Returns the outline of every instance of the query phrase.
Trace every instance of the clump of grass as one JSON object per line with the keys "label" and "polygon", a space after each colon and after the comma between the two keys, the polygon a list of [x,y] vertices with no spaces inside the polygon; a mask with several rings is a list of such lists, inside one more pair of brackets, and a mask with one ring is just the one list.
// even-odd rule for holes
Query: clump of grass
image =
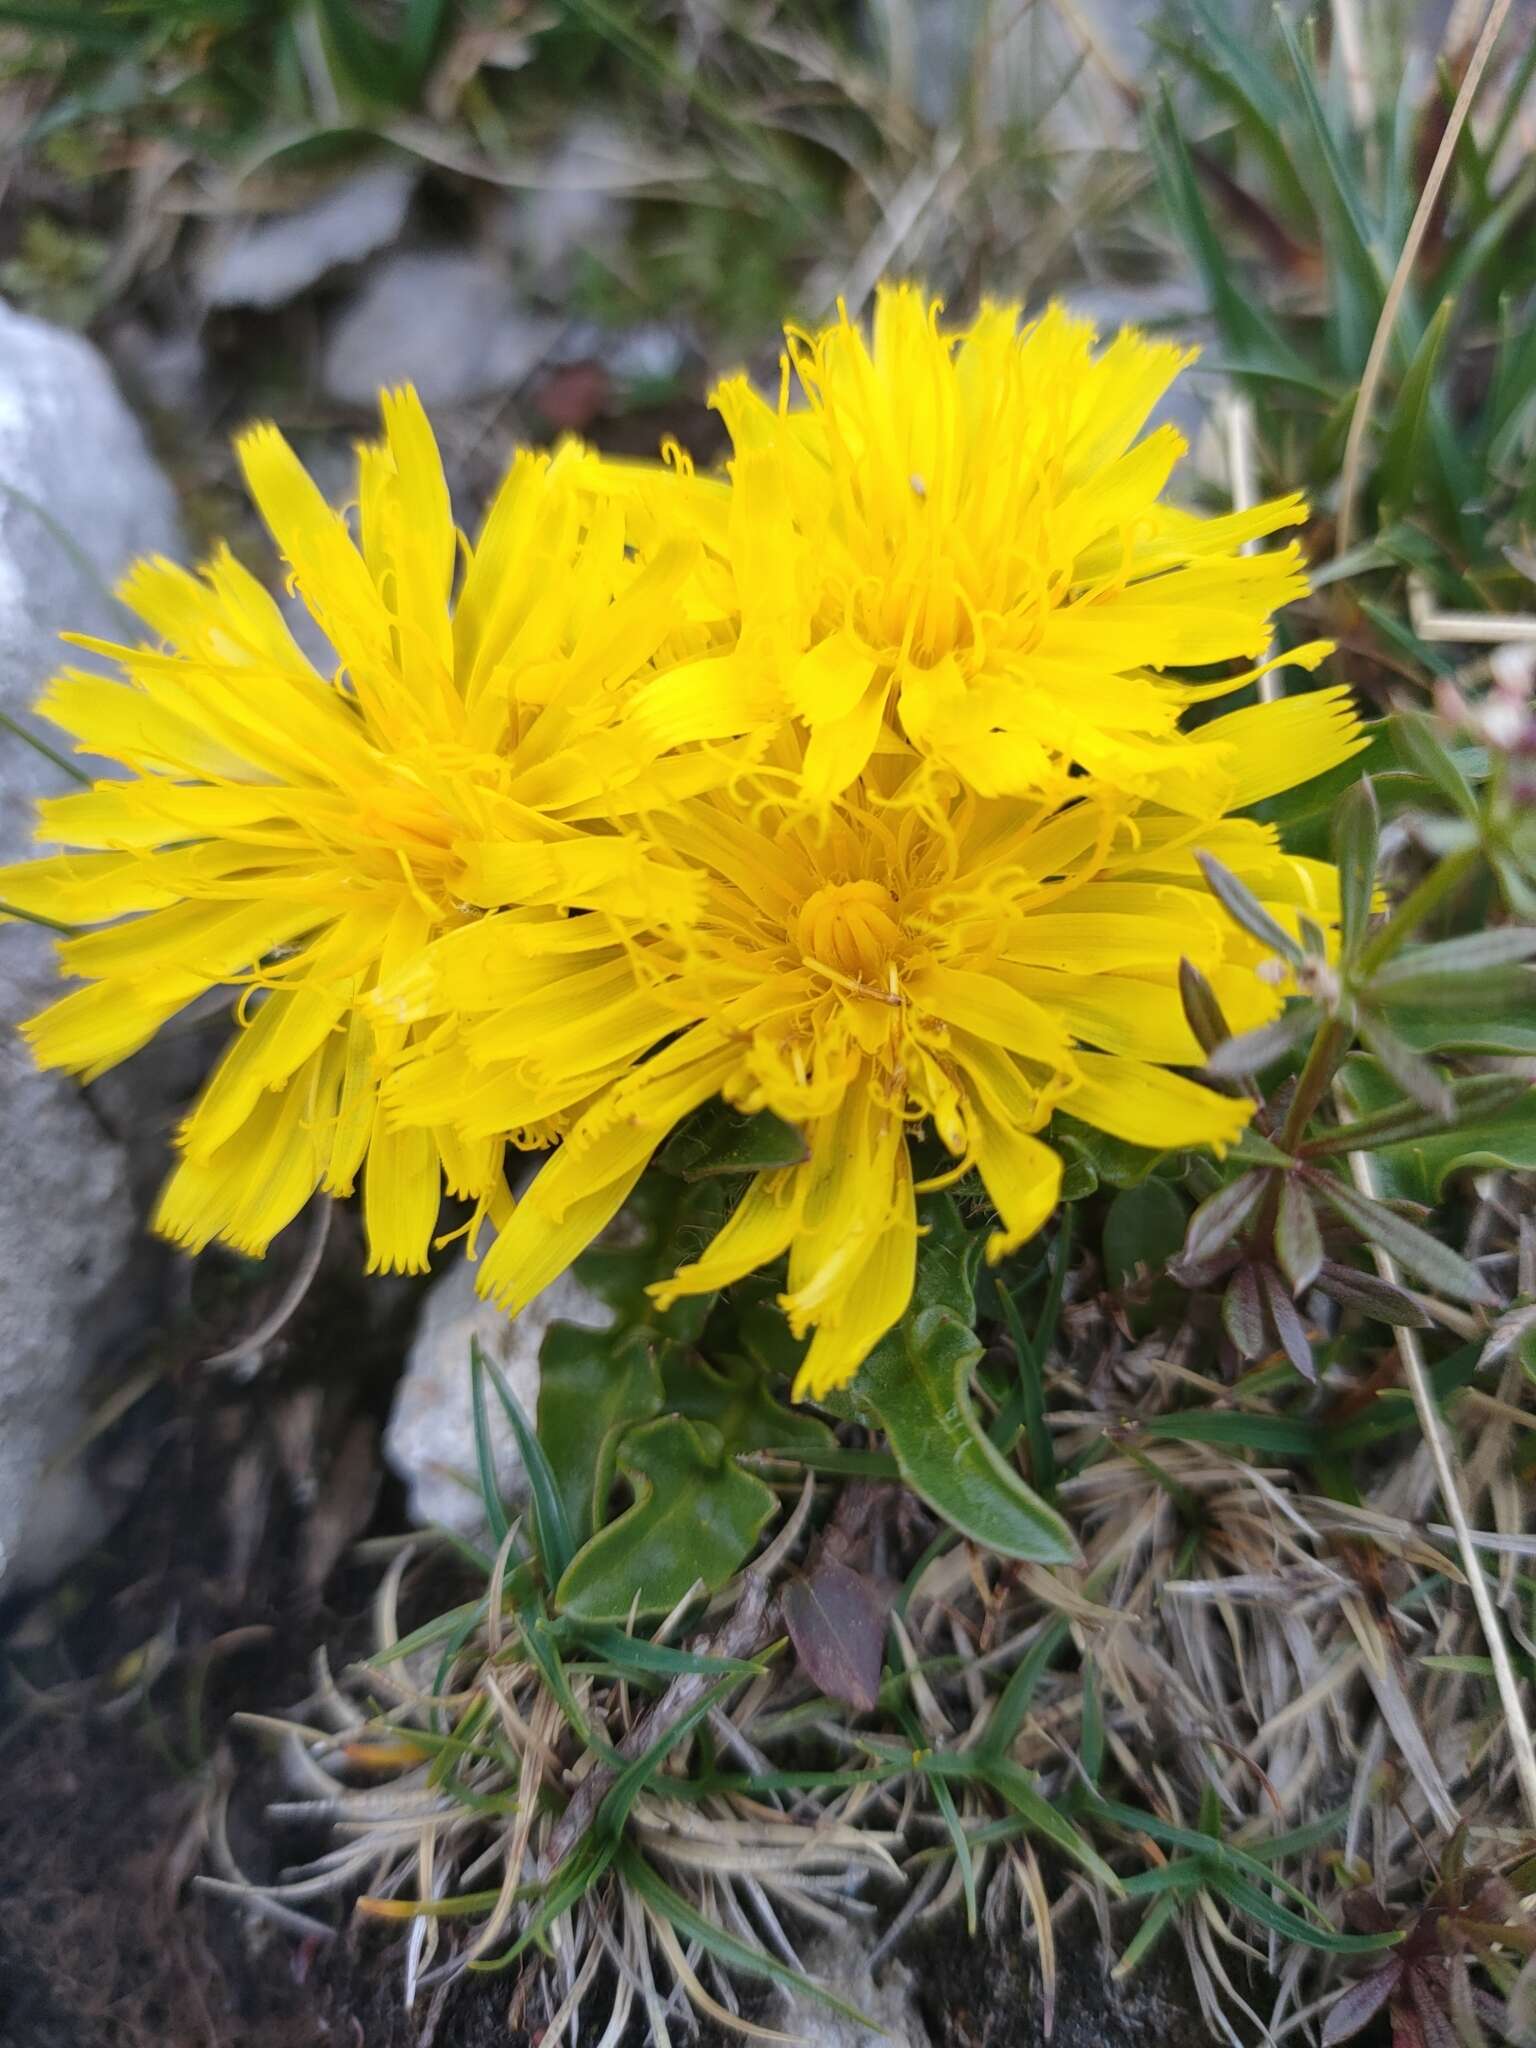
{"label": "clump of grass", "polygon": [[[494,1558],[460,1545],[485,1582],[483,1594],[402,1635],[396,1617],[412,1548],[399,1548],[376,1597],[376,1653],[336,1685],[322,1658],[310,1721],[253,1721],[281,1738],[300,1796],[274,1809],[275,1818],[334,1827],[341,1843],[271,1887],[246,1885],[221,1842],[224,1877],[204,1881],[253,1902],[288,1926],[328,1932],[302,1908],[332,1894],[352,1895],[365,1915],[411,1925],[404,1956],[404,2002],[469,1972],[531,1972],[524,1999],[554,2042],[575,2031],[601,1970],[609,1972],[612,2007],[604,2041],[617,2041],[637,2008],[660,2042],[679,1987],[698,2011],[733,2025],[740,2010],[732,1972],[771,1980],[856,2019],[853,2009],[806,1978],[786,1924],[828,1927],[869,1908],[858,1897],[870,1876],[896,1877],[896,1831],[857,1823],[876,1773],[775,1773],[757,1746],[757,1727],[784,1644],[771,1640],[771,1585],[803,1526],[809,1495],[770,1548],[710,1605],[705,1630],[686,1648],[672,1642],[695,1598],[648,1633],[552,1612],[559,1484],[525,1425],[536,1488],[529,1530],[508,1522],[492,1491],[484,1496],[490,1528],[504,1531]],[[477,1410],[482,1472],[490,1472],[483,1400]]]}
{"label": "clump of grass", "polygon": [[[1225,368],[1262,404],[1261,452],[1268,476],[1308,490],[1321,517],[1319,551],[1327,553],[1332,520],[1353,571],[1393,571],[1424,575],[1441,600],[1491,611],[1511,608],[1520,580],[1508,553],[1526,542],[1536,517],[1536,353],[1526,312],[1536,181],[1522,135],[1536,54],[1511,31],[1478,55],[1469,39],[1429,54],[1416,44],[1406,12],[1341,6],[1299,25],[1277,8],[1263,41],[1241,34],[1214,0],[1183,0],[1166,34],[1172,74],[1148,130],[1169,216],[1205,286]],[[1419,223],[1414,216],[1441,142],[1451,152]]]}

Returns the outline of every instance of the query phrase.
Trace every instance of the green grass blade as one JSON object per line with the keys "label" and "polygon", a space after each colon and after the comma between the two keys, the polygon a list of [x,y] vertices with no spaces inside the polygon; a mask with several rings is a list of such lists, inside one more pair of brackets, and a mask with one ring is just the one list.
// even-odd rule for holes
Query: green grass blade
{"label": "green grass blade", "polygon": [[637,1851],[627,1848],[620,1859],[620,1875],[625,1884],[656,1914],[727,1967],[777,1983],[797,1995],[815,2001],[861,2029],[880,2034],[878,2023],[760,1948],[744,1942],[698,1912],[688,1901],[666,1884]]}
{"label": "green grass blade", "polygon": [[491,1443],[485,1393],[486,1360],[477,1339],[471,1339],[471,1381],[473,1436],[482,1503],[487,1523],[498,1546],[505,1540],[510,1524],[500,1493]]}
{"label": "green grass blade", "polygon": [[480,1352],[477,1340],[472,1340],[473,1354],[484,1362],[518,1443],[528,1477],[534,1530],[539,1556],[550,1585],[557,1584],[575,1553],[575,1545],[559,1486],[541,1443],[497,1364]]}

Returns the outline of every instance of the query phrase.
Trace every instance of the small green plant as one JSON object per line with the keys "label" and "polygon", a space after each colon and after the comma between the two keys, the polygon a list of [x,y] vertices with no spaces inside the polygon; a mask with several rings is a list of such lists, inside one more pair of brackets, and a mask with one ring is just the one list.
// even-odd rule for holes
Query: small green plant
{"label": "small green plant", "polygon": [[[696,1973],[740,1972],[777,1982],[857,2018],[783,1959],[784,1937],[766,1947],[752,1920],[798,1904],[818,1918],[877,1871],[894,1871],[888,1834],[847,1824],[835,1809],[850,1796],[835,1772],[809,1776],[832,1797],[809,1821],[777,1803],[778,1784],[759,1767],[754,1728],[767,1678],[783,1651],[769,1624],[774,1553],[719,1591],[714,1627],[686,1648],[668,1640],[703,1588],[697,1578],[684,1586],[673,1615],[651,1631],[588,1615],[585,1581],[563,1600],[573,1563],[586,1555],[567,1509],[589,1512],[594,1466],[552,1465],[498,1371],[474,1354],[476,1438],[493,1555],[457,1545],[484,1590],[404,1635],[395,1620],[411,1551],[401,1549],[377,1598],[378,1649],[338,1687],[324,1673],[315,1722],[255,1722],[281,1738],[302,1796],[275,1808],[276,1817],[340,1827],[342,1844],[272,1887],[251,1887],[236,1875],[205,1880],[296,1925],[305,1903],[336,1894],[356,1896],[365,1915],[410,1924],[404,1997],[445,1978],[551,1960],[545,1995],[552,2039],[574,2024],[608,1953],[619,1971],[610,1991],[618,2027],[635,2005],[665,2039],[663,2012],[676,1984],[705,2012],[730,2018]],[[526,1521],[509,1519],[493,1485],[486,1415],[488,1378],[527,1458],[531,1495]],[[649,1453],[633,1450],[625,1468],[637,1476],[656,1470],[662,1422],[649,1422]],[[692,1434],[696,1426],[675,1413],[665,1423]]]}

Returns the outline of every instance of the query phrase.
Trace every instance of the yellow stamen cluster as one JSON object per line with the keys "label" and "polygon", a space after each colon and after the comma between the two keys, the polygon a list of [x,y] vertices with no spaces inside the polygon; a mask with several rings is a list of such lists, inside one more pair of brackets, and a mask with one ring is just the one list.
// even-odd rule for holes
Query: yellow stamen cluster
{"label": "yellow stamen cluster", "polygon": [[[1320,690],[1188,724],[1189,707],[1252,682],[1275,606],[1304,587],[1295,548],[1247,555],[1244,545],[1302,516],[1294,499],[1208,520],[1161,503],[1180,439],[1143,422],[1186,357],[1128,332],[1097,352],[1091,330],[1055,309],[1021,331],[1016,309],[991,307],[957,333],[911,288],[882,291],[870,341],[845,319],[815,338],[791,333],[776,407],[733,379],[715,395],[734,444],[725,475],[602,461],[579,448],[516,456],[473,547],[455,532],[436,448],[412,393],[385,396],[383,442],[360,450],[355,519],[330,510],[276,432],[257,428],[240,443],[248,483],[337,664],[317,673],[260,585],[224,553],[196,578],[161,561],[139,566],[123,588],[154,644],[106,648],[122,678],[65,672],[40,707],[88,752],[117,759],[129,774],[43,805],[40,837],[68,850],[0,873],[0,902],[70,926],[60,965],[84,982],[27,1027],[39,1060],[89,1076],[124,1058],[208,989],[239,987],[234,1040],[187,1121],[156,1222],[178,1242],[262,1249],[318,1189],[345,1194],[360,1175],[372,1262],[411,1271],[427,1264],[445,1186],[494,1228],[481,1286],[514,1310],[558,1273],[619,1210],[668,1130],[711,1097],[774,1113],[802,1132],[805,1162],[756,1175],[716,1240],[656,1292],[710,1291],[787,1256],[786,1313],[810,1343],[799,1389],[816,1395],[845,1382],[910,1300],[918,1223],[911,1140],[932,1133],[959,1174],[976,1169],[996,1211],[995,1257],[1038,1230],[1057,1199],[1061,1163],[1040,1134],[1056,1108],[1136,1144],[1229,1144],[1248,1107],[1177,1072],[1201,1060],[1177,997],[1181,956],[1207,973],[1237,1029],[1271,1017],[1281,1000],[1257,950],[1204,890],[1195,854],[1218,853],[1289,928],[1335,916],[1333,871],[1284,854],[1270,829],[1233,814],[1346,758],[1360,743],[1343,693]],[[558,1147],[514,1203],[508,1150]]]}

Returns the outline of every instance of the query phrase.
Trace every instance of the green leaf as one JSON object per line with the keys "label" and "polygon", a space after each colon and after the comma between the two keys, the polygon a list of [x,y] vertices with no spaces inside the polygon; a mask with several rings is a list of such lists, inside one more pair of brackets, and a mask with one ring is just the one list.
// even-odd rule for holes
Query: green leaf
{"label": "green leaf", "polygon": [[1361,201],[1364,180],[1346,158],[1318,93],[1313,65],[1304,54],[1292,20],[1278,8],[1274,19],[1292,62],[1309,139],[1297,137],[1310,169],[1321,174],[1325,203],[1318,210],[1324,226],[1333,301],[1331,315],[1339,332],[1341,357],[1363,370],[1366,354],[1385,294],[1385,282]]}
{"label": "green leaf", "polygon": [[1431,1001],[1442,995],[1449,1002],[1467,1002],[1487,992],[1497,999],[1531,987],[1531,977],[1521,972],[1524,963],[1536,958],[1536,928],[1506,926],[1405,949],[1386,962],[1371,978],[1372,995],[1388,1000]]}
{"label": "green leaf", "polygon": [[[625,1675],[668,1677],[687,1674],[715,1676],[754,1676],[767,1667],[758,1661],[717,1657],[683,1650],[633,1635],[614,1625],[563,1617],[557,1625],[563,1641],[582,1657],[596,1659],[603,1668]],[[571,1668],[582,1668],[571,1658]]]}
{"label": "green leaf", "polygon": [[[1385,1442],[1398,1435],[1417,1433],[1421,1427],[1413,1398],[1406,1388],[1383,1389],[1369,1409],[1328,1431],[1327,1450],[1330,1456],[1362,1449]],[[1484,1349],[1482,1341],[1472,1341],[1436,1363],[1429,1374],[1436,1405],[1446,1411],[1453,1397],[1472,1382]]]}
{"label": "green leaf", "polygon": [[971,1382],[983,1348],[971,1325],[975,1312],[972,1274],[980,1240],[965,1230],[952,1200],[943,1196],[922,1205],[928,1233],[920,1244],[913,1301],[903,1321],[880,1342],[854,1382],[854,1396],[878,1416],[906,1482],[959,1531],[1003,1555],[1044,1563],[1070,1563],[1079,1553],[1067,1524],[1026,1483],[990,1442],[972,1400]]}
{"label": "green leaf", "polygon": [[[1196,37],[1168,42],[1183,65],[1196,69],[1210,91],[1233,107],[1242,122],[1242,132],[1262,152],[1269,175],[1288,213],[1293,215],[1308,208],[1306,192],[1297,172],[1285,132],[1294,108],[1267,50],[1257,39],[1236,29],[1215,0],[1191,0],[1199,31]],[[1202,52],[1201,42],[1209,43],[1211,53]]]}
{"label": "green leaf", "polygon": [[754,1273],[728,1290],[725,1297],[732,1323],[727,1342],[771,1378],[794,1381],[808,1349],[810,1338],[796,1338],[777,1299],[785,1284],[781,1274]]}
{"label": "green leaf", "polygon": [[1326,1449],[1326,1434],[1320,1425],[1301,1419],[1226,1409],[1198,1409],[1160,1415],[1141,1425],[1141,1435],[1251,1451],[1260,1456],[1313,1458]]}
{"label": "green leaf", "polygon": [[856,1384],[857,1394],[873,1409],[887,1435],[904,1479],[946,1520],[970,1538],[1004,1555],[1047,1564],[1075,1561],[1078,1547],[1064,1521],[1026,1483],[990,1442],[976,1412],[969,1389],[983,1347],[967,1323],[941,1305],[910,1313],[867,1360]]}
{"label": "green leaf", "polygon": [[1137,1187],[1120,1191],[1111,1202],[1104,1223],[1103,1252],[1106,1276],[1112,1288],[1121,1288],[1143,1267],[1154,1279],[1162,1276],[1183,1243],[1188,1219],[1183,1201],[1167,1182],[1150,1178]]}
{"label": "green leaf", "polygon": [[1379,812],[1370,778],[1362,777],[1339,803],[1334,833],[1335,856],[1340,878],[1342,949],[1345,959],[1354,958],[1363,942],[1371,914],[1379,840]]}
{"label": "green leaf", "polygon": [[914,1762],[926,1776],[976,1780],[986,1785],[1026,1822],[1029,1831],[1048,1841],[1073,1860],[1110,1893],[1118,1896],[1122,1888],[1120,1879],[1072,1822],[1037,1790],[1032,1773],[994,1752],[920,1751]]}
{"label": "green leaf", "polygon": [[1057,1112],[1050,1127],[1050,1142],[1067,1156],[1069,1174],[1076,1164],[1087,1165],[1092,1177],[1085,1192],[1091,1192],[1100,1182],[1118,1189],[1138,1186],[1168,1154],[1138,1146],[1099,1131],[1064,1112]]}
{"label": "green leaf", "polygon": [[557,1482],[547,1455],[496,1361],[483,1355],[476,1339],[471,1339],[472,1359],[488,1371],[518,1445],[529,1483],[531,1511],[538,1553],[549,1584],[556,1581],[574,1554],[575,1546]]}
{"label": "green leaf", "polygon": [[598,1244],[579,1257],[573,1269],[579,1279],[613,1309],[620,1324],[642,1324],[686,1344],[696,1342],[713,1306],[709,1296],[683,1296],[666,1313],[658,1310],[646,1291],[650,1284],[696,1256],[700,1245],[716,1233],[725,1219],[729,1199],[721,1179],[710,1178],[694,1184],[668,1174],[650,1173],[643,1177],[619,1218],[625,1240]]}
{"label": "green leaf", "polygon": [[1359,1121],[1336,1133],[1341,1150],[1352,1134],[1370,1139],[1384,1197],[1436,1204],[1451,1176],[1465,1171],[1536,1170],[1536,1089],[1518,1075],[1475,1075],[1453,1083],[1459,1120],[1450,1128],[1423,1122],[1414,1128],[1417,1105],[1403,1099],[1379,1066],[1361,1055],[1353,1055],[1340,1066],[1339,1085],[1351,1107],[1360,1113]]}
{"label": "green leaf", "polygon": [[1497,1001],[1445,1006],[1400,1002],[1383,1005],[1378,1014],[1397,1038],[1417,1052],[1457,1052],[1526,1055],[1536,1054],[1536,971],[1514,969],[1511,978],[1519,984]]}
{"label": "green leaf", "polygon": [[1091,1657],[1084,1662],[1082,1674],[1082,1705],[1079,1759],[1084,1777],[1091,1788],[1096,1788],[1101,1777],[1105,1750],[1105,1728],[1102,1695],[1097,1663]]}
{"label": "green leaf", "polygon": [[1445,296],[1424,331],[1394,400],[1389,428],[1383,444],[1377,470],[1380,501],[1386,515],[1405,509],[1420,496],[1426,469],[1425,435],[1436,372],[1454,311],[1453,297]]}
{"label": "green leaf", "polygon": [[1226,1900],[1264,1926],[1288,1940],[1299,1942],[1320,1952],[1339,1955],[1369,1954],[1391,1947],[1403,1938],[1400,1930],[1378,1934],[1345,1934],[1320,1926],[1274,1900],[1255,1883],[1223,1871],[1216,1878],[1215,1887]]}
{"label": "green leaf", "polygon": [[721,1678],[676,1720],[669,1723],[647,1750],[627,1763],[603,1797],[592,1820],[591,1834],[602,1841],[616,1842],[621,1835],[635,1803],[670,1754],[741,1682],[739,1675],[732,1674]]}
{"label": "green leaf", "polygon": [[1034,1642],[1015,1668],[993,1706],[976,1753],[1002,1756],[1012,1744],[1028,1713],[1041,1680],[1068,1638],[1070,1626],[1065,1619],[1055,1618],[1043,1624]]}
{"label": "green leaf", "polygon": [[472,1425],[482,1506],[494,1541],[499,1546],[506,1538],[509,1524],[496,1477],[485,1395],[485,1359],[477,1340],[472,1339],[470,1354]]}
{"label": "green leaf", "polygon": [[681,1934],[730,1969],[770,1980],[835,2012],[863,2032],[879,2034],[878,2024],[813,1981],[759,1948],[738,1938],[697,1910],[667,1884],[634,1848],[626,1846],[620,1856],[621,1880],[661,1918],[665,1919]]}
{"label": "green leaf", "polygon": [[1169,1888],[1163,1890],[1143,1919],[1116,1964],[1114,1974],[1117,1980],[1131,1975],[1175,1920],[1183,1906],[1182,1866],[1164,1866],[1154,1874],[1162,1879],[1165,1871],[1180,1873],[1164,1879]]}
{"label": "green leaf", "polygon": [[765,1373],[745,1360],[726,1358],[707,1363],[699,1354],[667,1346],[661,1362],[665,1407],[692,1420],[709,1423],[719,1432],[728,1455],[770,1450],[812,1451],[832,1448],[836,1440],[827,1423],[802,1407],[788,1407],[772,1397]]}
{"label": "green leaf", "polygon": [[1426,714],[1418,712],[1401,712],[1388,721],[1392,742],[1403,765],[1429,782],[1461,816],[1471,822],[1479,817],[1477,800],[1461,768],[1441,738],[1435,722]]}
{"label": "green leaf", "polygon": [[550,1327],[541,1347],[537,1434],[549,1457],[574,1543],[582,1546],[601,1522],[614,1479],[618,1444],[629,1427],[658,1415],[665,1406],[658,1352],[667,1347],[645,1328],[596,1331],[558,1322]]}
{"label": "green leaf", "polygon": [[[1142,1832],[1163,1845],[1186,1850],[1203,1870],[1205,1884],[1225,1889],[1231,1884],[1253,1889],[1278,1885],[1316,1917],[1299,1921],[1300,1927],[1319,1937],[1318,1945],[1339,1953],[1363,1952],[1390,1944],[1401,1936],[1336,1936],[1322,1921],[1321,1915],[1299,1888],[1270,1869],[1254,1850],[1263,1851],[1267,1845],[1259,1843],[1251,1850],[1205,1832],[1175,1825],[1150,1812],[1093,1794],[1088,1809],[1096,1817],[1134,1834]],[[1294,1938],[1308,1938],[1292,1929]],[[1274,1855],[1273,1837],[1268,1847]]]}
{"label": "green leaf", "polygon": [[802,1132],[766,1110],[748,1117],[718,1101],[705,1106],[684,1123],[662,1149],[656,1162],[665,1170],[690,1181],[733,1175],[744,1175],[804,1163],[810,1155]]}
{"label": "green leaf", "polygon": [[1356,1019],[1356,1033],[1361,1042],[1391,1075],[1400,1089],[1427,1111],[1447,1122],[1454,1112],[1454,1102],[1448,1077],[1444,1071],[1399,1038],[1372,1012],[1362,1011]]}
{"label": "green leaf", "polygon": [[357,95],[403,109],[414,104],[436,51],[445,21],[447,0],[407,0],[393,34],[386,36],[374,30],[351,0],[318,0],[318,10],[337,68]]}
{"label": "green leaf", "polygon": [[[1397,764],[1386,720],[1378,720],[1363,727],[1366,745],[1360,752],[1331,770],[1249,808],[1246,815],[1277,828],[1289,852],[1324,856],[1329,850],[1333,818],[1340,800],[1364,772],[1376,777],[1391,773]],[[1378,801],[1390,810],[1393,790],[1377,787]]]}
{"label": "green leaf", "polygon": [[1266,1165],[1286,1168],[1294,1164],[1293,1157],[1250,1126],[1242,1131],[1229,1147],[1227,1157],[1230,1162],[1244,1166]]}
{"label": "green leaf", "polygon": [[588,1829],[551,1875],[535,1913],[519,1937],[497,1957],[472,1960],[468,1968],[481,1972],[502,1971],[535,1943],[544,1943],[549,1927],[594,1885],[616,1858],[627,1851],[622,1834],[635,1801],[656,1776],[668,1755],[741,1681],[731,1675],[710,1688],[656,1739],[648,1750],[625,1765],[602,1800]]}
{"label": "green leaf", "polygon": [[1455,673],[1456,663],[1435,644],[1423,641],[1392,607],[1378,602],[1361,594],[1358,599],[1361,612],[1377,630],[1389,647],[1400,651],[1416,669],[1423,668],[1433,676],[1447,678]]}
{"label": "green leaf", "polygon": [[1458,1078],[1451,1083],[1452,1117],[1440,1119],[1397,1090],[1380,1064],[1357,1053],[1342,1063],[1336,1080],[1343,1103],[1360,1111],[1356,1118],[1309,1139],[1305,1148],[1309,1157],[1377,1149],[1462,1130],[1473,1123],[1496,1123],[1507,1111],[1523,1104],[1532,1084],[1524,1075],[1509,1073],[1477,1074]]}
{"label": "green leaf", "polygon": [[1194,173],[1179,118],[1164,85],[1148,124],[1148,147],[1158,178],[1167,212],[1199,270],[1218,325],[1237,351],[1256,369],[1285,361],[1287,354],[1278,331],[1261,312],[1253,295],[1242,289],[1234,279],[1229,250],[1211,220]]}
{"label": "green leaf", "polygon": [[929,1786],[955,1855],[960,1874],[965,1904],[967,1934],[974,1938],[977,1930],[977,1906],[975,1869],[969,1843],[950,1789],[942,1776],[929,1774]]}
{"label": "green leaf", "polygon": [[1049,1501],[1054,1495],[1056,1472],[1054,1449],[1047,1420],[1043,1368],[1038,1346],[1029,1338],[1010,1290],[998,1279],[994,1286],[1016,1355],[1019,1383],[992,1427],[991,1438],[1005,1456],[1011,1447],[1017,1427],[1023,1430],[1031,1477],[1042,1496]]}
{"label": "green leaf", "polygon": [[617,1464],[634,1489],[634,1504],[595,1535],[576,1554],[556,1586],[556,1607],[586,1620],[620,1621],[634,1611],[645,1615],[667,1613],[700,1581],[713,1593],[730,1578],[749,1552],[778,1505],[771,1489],[728,1457],[718,1430],[677,1415],[666,1415],[631,1428],[618,1448]]}
{"label": "green leaf", "polygon": [[133,50],[143,37],[141,27],[129,21],[113,22],[109,10],[98,6],[71,6],[55,0],[5,0],[0,6],[0,23],[68,39],[80,46],[114,52]]}

